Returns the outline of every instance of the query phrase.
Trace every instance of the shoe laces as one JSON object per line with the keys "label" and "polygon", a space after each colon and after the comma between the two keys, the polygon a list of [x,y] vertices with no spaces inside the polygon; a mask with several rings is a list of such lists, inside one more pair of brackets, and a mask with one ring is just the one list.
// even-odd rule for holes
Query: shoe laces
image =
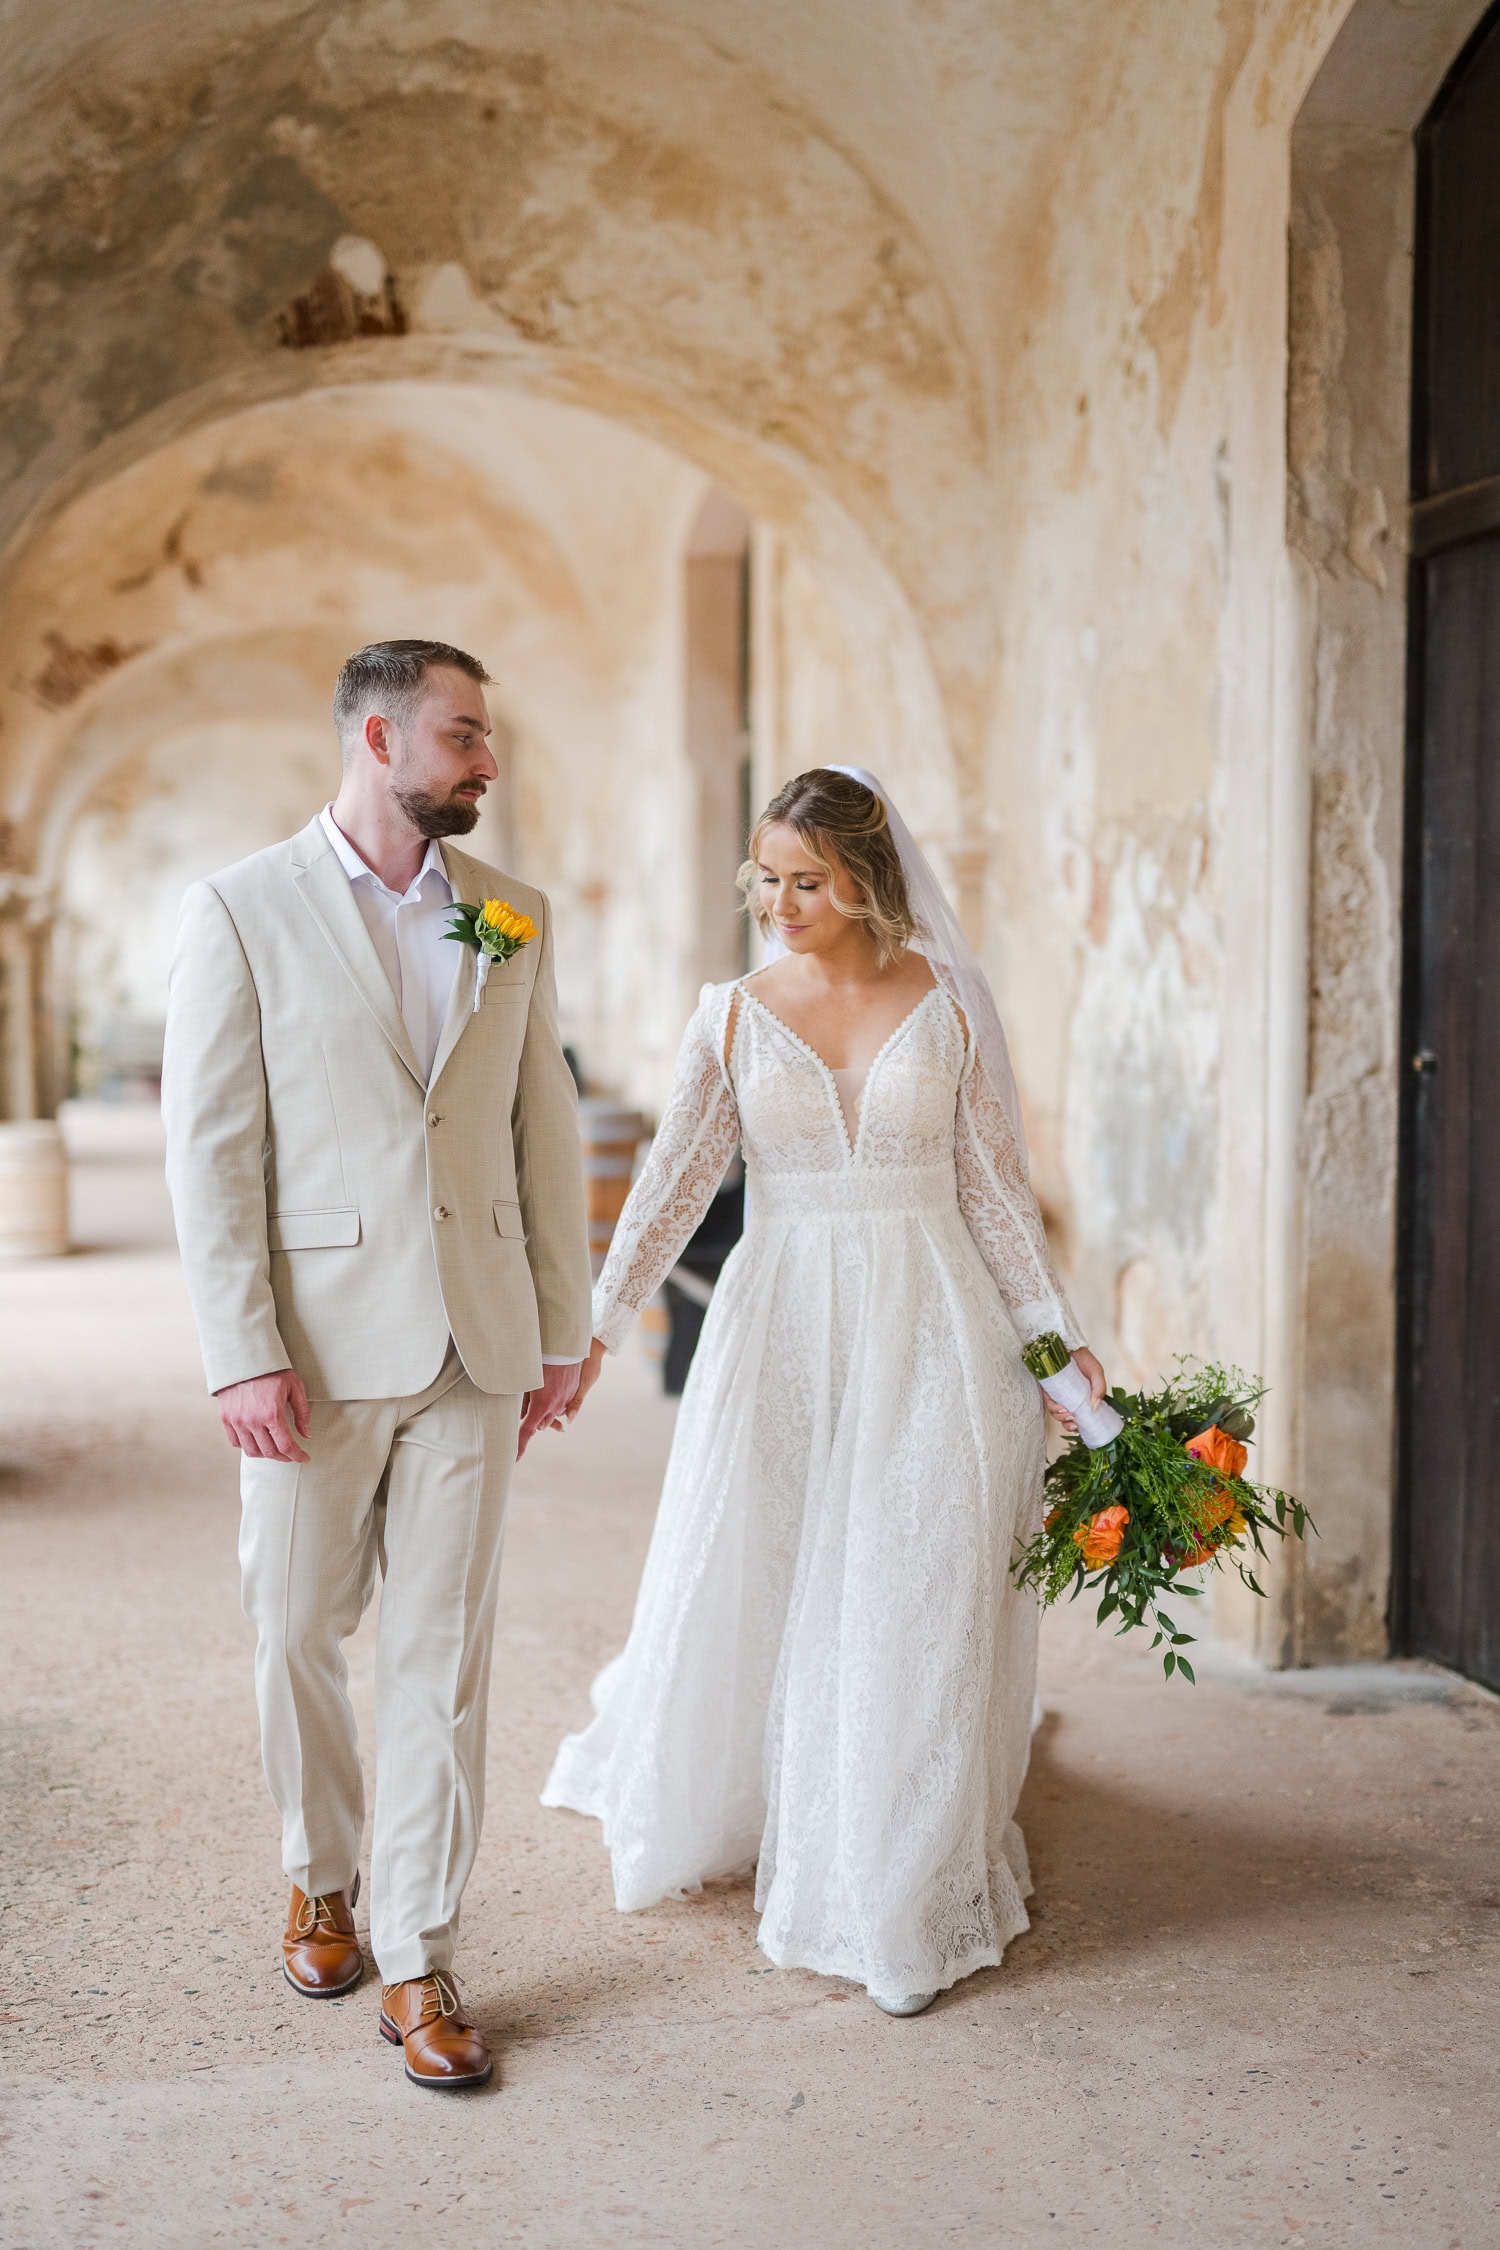
{"label": "shoe laces", "polygon": [[294,1923],[294,1930],[297,1937],[304,1940],[311,1938],[321,1929],[342,1935],[335,1914],[335,1894],[322,1894],[314,1896],[305,1896],[297,1911]]}
{"label": "shoe laces", "polygon": [[454,2016],[459,2012],[458,1994],[447,1971],[433,1971],[421,1981],[422,2007],[420,2021],[424,2023]]}

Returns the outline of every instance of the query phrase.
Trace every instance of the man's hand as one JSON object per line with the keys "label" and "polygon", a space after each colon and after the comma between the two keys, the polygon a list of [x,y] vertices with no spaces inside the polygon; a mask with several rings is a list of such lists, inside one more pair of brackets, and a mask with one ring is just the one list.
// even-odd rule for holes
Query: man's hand
{"label": "man's hand", "polygon": [[310,1433],[309,1405],[303,1381],[290,1369],[284,1369],[228,1386],[215,1394],[222,1424],[230,1443],[249,1457],[306,1462],[310,1457],[297,1443],[287,1415],[298,1436],[306,1440]]}
{"label": "man's hand", "polygon": [[606,1348],[596,1337],[591,1343],[590,1352],[580,1368],[578,1385],[567,1409],[566,1419],[570,1423],[574,1420],[601,1372]]}
{"label": "man's hand", "polygon": [[517,1460],[523,1456],[533,1436],[543,1427],[560,1426],[580,1381],[580,1365],[576,1363],[544,1365],[542,1386],[525,1394],[518,1440]]}
{"label": "man's hand", "polygon": [[[1091,1402],[1096,1406],[1103,1400],[1108,1386],[1104,1370],[1095,1355],[1085,1347],[1080,1347],[1070,1354],[1074,1362],[1090,1382]],[[1059,1422],[1068,1433],[1076,1435],[1077,1425],[1074,1416],[1043,1391],[1043,1400],[1048,1412]]]}

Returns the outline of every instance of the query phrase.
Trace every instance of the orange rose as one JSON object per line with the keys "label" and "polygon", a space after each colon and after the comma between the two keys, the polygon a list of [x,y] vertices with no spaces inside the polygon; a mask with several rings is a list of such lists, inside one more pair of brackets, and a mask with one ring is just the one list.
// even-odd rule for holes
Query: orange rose
{"label": "orange rose", "polygon": [[[1197,1533],[1193,1547],[1180,1558],[1179,1569],[1195,1568],[1210,1560],[1222,1547],[1238,1543],[1247,1531],[1247,1519],[1242,1508],[1236,1504],[1227,1488],[1221,1487],[1199,1511]],[[1222,1538],[1214,1537],[1222,1526]]]}
{"label": "orange rose", "polygon": [[1202,1500],[1197,1509],[1196,1520],[1201,1534],[1208,1535],[1220,1525],[1227,1522],[1235,1511],[1235,1501],[1226,1486],[1221,1485]]}
{"label": "orange rose", "polygon": [[1044,1530],[1050,1532],[1058,1523],[1064,1512],[1063,1507],[1059,1505],[1051,1510],[1044,1518]]}
{"label": "orange rose", "polygon": [[1122,1546],[1125,1527],[1130,1520],[1128,1511],[1122,1506],[1116,1505],[1096,1513],[1088,1524],[1079,1526],[1073,1535],[1074,1541],[1080,1548],[1085,1566],[1089,1569],[1103,1568],[1115,1561]]}
{"label": "orange rose", "polygon": [[1240,1477],[1249,1461],[1246,1447],[1215,1424],[1186,1441],[1186,1451],[1227,1477]]}

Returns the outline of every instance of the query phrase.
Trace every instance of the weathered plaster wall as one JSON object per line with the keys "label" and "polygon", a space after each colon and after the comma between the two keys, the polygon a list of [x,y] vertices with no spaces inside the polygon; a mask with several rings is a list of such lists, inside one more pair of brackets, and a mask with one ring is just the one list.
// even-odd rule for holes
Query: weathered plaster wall
{"label": "weathered plaster wall", "polygon": [[1483,9],[1473,0],[1443,0],[1413,18],[1391,0],[1370,0],[1351,15],[1303,109],[1294,138],[1289,311],[1288,535],[1307,575],[1312,664],[1307,730],[1312,804],[1311,919],[1303,1163],[1303,1401],[1297,1448],[1299,1475],[1319,1496],[1320,1535],[1296,1581],[1299,1635],[1314,1647],[1334,1636],[1357,1653],[1384,1647],[1392,1518],[1369,1501],[1392,1490],[1395,1438],[1396,1245],[1403,824],[1406,741],[1406,567],[1415,128]]}
{"label": "weathered plaster wall", "polygon": [[1299,1435],[1302,1475],[1320,1494],[1320,1540],[1303,1576],[1306,1632],[1317,1641],[1337,1615],[1354,1648],[1378,1651],[1384,1644],[1390,1525],[1370,1522],[1365,1494],[1390,1489],[1394,1443],[1395,1253],[1405,641],[1405,565],[1412,175],[1409,137],[1339,150],[1322,134],[1306,136],[1300,154],[1292,233],[1293,332],[1316,345],[1295,357],[1290,419],[1290,537],[1313,567],[1317,625],[1311,742],[1313,835],[1304,1211],[1306,1273],[1303,1324],[1307,1392],[1318,1404]]}
{"label": "weathered plaster wall", "polygon": [[1261,1468],[1313,1497],[1322,1536],[1275,1568],[1268,1605],[1216,1591],[1219,1623],[1276,1662],[1384,1649],[1391,1535],[1399,919],[1405,651],[1404,580],[1412,131],[1480,10],[1362,3],[1227,9],[1142,24],[1089,88],[1052,200],[1067,219],[1042,235],[1035,337],[1016,392],[1019,535],[1007,557],[992,806],[1007,1001],[1038,1126],[1039,1168],[1069,1235],[1086,1316],[1132,1372],[1159,1369],[1185,1335],[1272,1376]]}
{"label": "weathered plaster wall", "polygon": [[1034,341],[1012,393],[1015,536],[1003,563],[1004,646],[990,741],[1004,992],[1036,1121],[1038,1169],[1074,1251],[1078,1292],[1091,1328],[1111,1336],[1126,1372],[1154,1375],[1184,1342],[1261,1365],[1268,749],[1271,721],[1271,618],[1283,530],[1284,234],[1290,122],[1338,10],[1297,6],[1163,12],[1099,55],[1070,144],[1057,160],[1028,313]]}

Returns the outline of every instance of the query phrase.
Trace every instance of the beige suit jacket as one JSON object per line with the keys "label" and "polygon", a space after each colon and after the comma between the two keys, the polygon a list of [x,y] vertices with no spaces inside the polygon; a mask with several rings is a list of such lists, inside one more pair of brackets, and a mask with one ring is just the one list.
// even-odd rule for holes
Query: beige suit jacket
{"label": "beige suit jacket", "polygon": [[317,819],[297,836],[191,887],[184,898],[171,972],[163,1085],[169,1184],[210,1390],[290,1365],[317,1400],[414,1396],[436,1378],[451,1335],[474,1384],[488,1393],[518,1393],[540,1384],[542,1357],[583,1357],[590,1341],[590,1278],[576,1096],[558,1033],[551,917],[544,895],[444,844],[443,855],[456,900],[503,896],[537,923],[540,936],[490,974],[475,1012],[473,951],[454,945],[461,962],[427,1086],[341,863]]}

